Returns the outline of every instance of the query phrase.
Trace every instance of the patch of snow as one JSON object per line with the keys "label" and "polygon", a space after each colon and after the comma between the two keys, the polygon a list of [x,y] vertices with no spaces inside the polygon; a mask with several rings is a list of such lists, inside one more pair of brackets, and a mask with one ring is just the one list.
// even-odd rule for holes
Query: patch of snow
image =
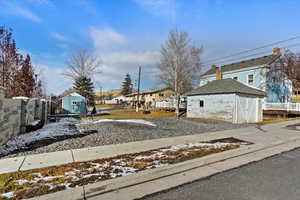
{"label": "patch of snow", "polygon": [[34,180],[37,181],[48,181],[56,178],[60,178],[65,177],[61,175],[59,176],[49,176],[36,178],[35,176]]}
{"label": "patch of snow", "polygon": [[66,182],[58,185],[61,186],[65,186],[66,189],[70,189],[71,187],[70,188],[71,183]]}
{"label": "patch of snow", "polygon": [[27,124],[32,126],[36,126],[42,121],[39,120],[35,120]]}
{"label": "patch of snow", "polygon": [[105,119],[102,119],[98,120],[86,120],[82,121],[81,125],[82,124],[89,124],[108,122],[115,122],[128,123],[132,123],[143,124],[151,126],[157,126],[153,123],[142,119],[127,119],[121,120]]}
{"label": "patch of snow", "polygon": [[0,156],[4,156],[9,154],[20,150],[24,150],[30,148],[30,146],[46,141],[48,142],[52,140],[54,141],[58,139],[58,138],[71,137],[75,135],[81,134],[85,134],[86,133],[81,133],[74,127],[69,126],[71,125],[75,125],[73,124],[78,123],[79,120],[73,118],[69,118],[67,119],[62,119],[61,121],[53,123],[46,124],[43,128],[35,131],[20,135],[10,140],[0,148]]}
{"label": "patch of snow", "polygon": [[3,193],[2,196],[6,198],[13,198],[15,196],[14,193],[15,192],[6,192],[8,193]]}
{"label": "patch of snow", "polygon": [[101,176],[98,178],[102,178],[100,177],[106,175],[102,172],[99,173],[95,173],[83,175],[82,178],[88,178],[94,176]]}
{"label": "patch of snow", "polygon": [[18,180],[14,181],[16,182],[20,185],[30,182],[30,181],[23,179]]}
{"label": "patch of snow", "polygon": [[39,177],[42,177],[42,174],[38,172],[39,173],[33,173],[31,174]]}
{"label": "patch of snow", "polygon": [[163,152],[156,152],[156,153],[146,156],[139,156],[135,157],[135,160],[150,159],[156,159],[166,157]]}

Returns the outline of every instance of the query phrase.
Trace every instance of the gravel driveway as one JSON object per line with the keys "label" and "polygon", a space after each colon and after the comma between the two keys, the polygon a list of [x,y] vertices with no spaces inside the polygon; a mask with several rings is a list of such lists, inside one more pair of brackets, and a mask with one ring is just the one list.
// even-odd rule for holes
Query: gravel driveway
{"label": "gravel driveway", "polygon": [[145,119],[145,120],[153,123],[157,126],[151,126],[143,124],[116,122],[110,122],[86,124],[82,124],[78,127],[83,130],[97,130],[98,133],[91,134],[81,137],[71,138],[64,140],[55,142],[46,146],[35,148],[37,149],[17,153],[6,156],[7,157],[13,157],[17,156],[41,153],[89,147],[105,145],[122,143],[145,140],[188,135],[225,130],[240,128],[250,126],[246,124],[232,124],[227,122],[214,120],[194,119],[183,119],[177,120],[174,118],[162,118],[160,119]]}

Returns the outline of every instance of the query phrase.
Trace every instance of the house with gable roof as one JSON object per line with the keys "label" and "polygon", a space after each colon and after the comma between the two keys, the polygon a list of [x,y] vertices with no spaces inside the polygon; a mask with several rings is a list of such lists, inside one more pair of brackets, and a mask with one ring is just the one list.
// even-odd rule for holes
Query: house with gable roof
{"label": "house with gable roof", "polygon": [[200,77],[200,87],[214,80],[217,80],[230,78],[238,81],[246,85],[263,91],[266,93],[266,98],[263,100],[268,103],[283,103],[290,102],[293,95],[293,91],[292,82],[288,80],[280,81],[269,80],[267,76],[267,72],[271,66],[277,65],[278,61],[282,55],[279,48],[273,48],[273,54],[234,63],[221,66],[213,66],[205,73]]}

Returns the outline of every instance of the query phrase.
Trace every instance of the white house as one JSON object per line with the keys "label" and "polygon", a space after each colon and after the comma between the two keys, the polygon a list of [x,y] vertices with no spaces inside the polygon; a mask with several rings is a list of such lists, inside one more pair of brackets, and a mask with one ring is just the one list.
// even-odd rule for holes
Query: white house
{"label": "white house", "polygon": [[228,79],[218,80],[212,81],[192,91],[187,94],[187,118],[205,118],[220,119],[230,121],[234,123],[254,123],[259,122],[263,120],[262,101],[265,96],[265,92],[248,86],[233,79]]}

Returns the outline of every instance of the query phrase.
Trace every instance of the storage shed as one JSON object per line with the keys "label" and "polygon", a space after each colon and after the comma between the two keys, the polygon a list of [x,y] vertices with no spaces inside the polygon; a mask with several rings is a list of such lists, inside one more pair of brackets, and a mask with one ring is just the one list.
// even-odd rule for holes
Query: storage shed
{"label": "storage shed", "polygon": [[87,108],[87,103],[86,98],[75,92],[63,97],[62,100],[62,113],[65,114],[86,114]]}
{"label": "storage shed", "polygon": [[208,118],[221,119],[233,122],[234,123],[252,123],[261,122],[263,119],[263,112],[262,107],[263,99],[265,96],[265,92],[248,86],[235,80],[231,79],[224,79],[222,80],[216,80],[208,83],[199,88],[192,91],[187,94],[187,117],[192,118]]}

